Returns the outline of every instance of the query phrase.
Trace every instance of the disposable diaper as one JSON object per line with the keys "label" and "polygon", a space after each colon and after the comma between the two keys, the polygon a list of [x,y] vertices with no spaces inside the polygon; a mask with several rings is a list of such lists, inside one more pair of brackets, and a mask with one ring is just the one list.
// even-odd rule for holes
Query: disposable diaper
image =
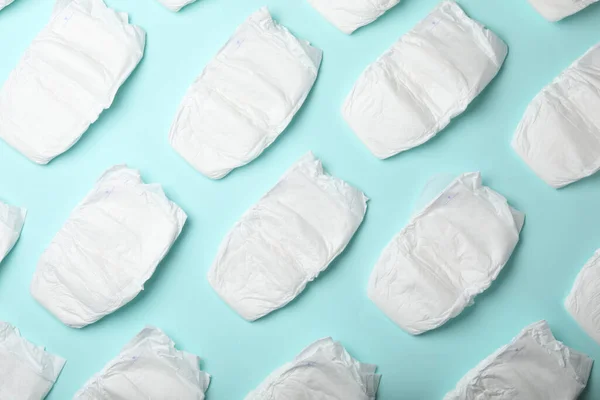
{"label": "disposable diaper", "polygon": [[197,0],[160,0],[158,1],[162,4],[167,8],[172,11],[177,12],[182,8],[189,4],[190,4],[196,1]]}
{"label": "disposable diaper", "polygon": [[0,263],[11,250],[19,238],[26,216],[26,210],[22,208],[10,206],[0,201]]}
{"label": "disposable diaper", "polygon": [[387,316],[408,333],[415,335],[434,329],[460,314],[465,307],[473,304],[475,296],[487,289],[496,278],[508,260],[519,239],[520,231],[524,222],[524,215],[510,206],[502,195],[482,185],[480,173],[467,173],[458,177],[412,218],[408,225],[396,235],[383,251],[373,270],[368,287],[368,296]]}
{"label": "disposable diaper", "polygon": [[40,164],[45,164],[74,145],[88,128],[99,116],[102,111],[110,106],[119,88],[140,61],[144,52],[145,32],[138,27],[128,24],[126,13],[118,13],[107,7],[102,0],[57,0],[50,22],[33,41],[0,91],[0,137],[31,160]]}
{"label": "disposable diaper", "polygon": [[501,348],[481,362],[458,382],[457,387],[445,396],[444,400],[508,399],[515,400],[575,400],[586,386],[593,362],[589,357],[570,348],[555,339],[546,321],[539,321],[528,326],[507,345]]}
{"label": "disposable diaper", "polygon": [[576,13],[582,10],[592,4],[597,2],[599,0],[529,0],[530,4],[546,19],[550,21],[557,21]]}
{"label": "disposable diaper", "polygon": [[268,376],[258,388],[248,394],[245,400],[281,400],[286,399],[307,400],[375,400],[381,375],[375,374],[376,365],[364,364],[354,359],[339,342],[335,342],[330,337],[315,342],[302,351],[292,362],[286,364]]}
{"label": "disposable diaper", "polygon": [[597,44],[565,70],[538,94],[529,105],[516,131],[512,143],[514,149],[536,174],[552,187],[559,188],[591,175],[600,170],[600,104],[600,44]]}
{"label": "disposable diaper", "polygon": [[276,185],[242,216],[223,240],[215,260],[208,274],[209,282],[222,299],[246,320],[253,321],[287,304],[303,291],[307,283],[315,279],[344,249],[360,225],[365,215],[367,199],[363,193],[341,180],[323,173],[322,163],[309,153],[297,162],[280,180]]}
{"label": "disposable diaper", "polygon": [[173,341],[159,329],[152,327],[146,327],[121,350],[120,354],[106,365],[102,371],[91,378],[75,395],[73,400],[145,400],[152,399],[203,400],[210,381],[210,376],[199,369],[199,356],[177,350]]}
{"label": "disposable diaper", "polygon": [[99,179],[94,188],[76,208],[40,258],[31,286],[31,293],[37,301],[68,326],[80,328],[92,323],[109,314],[131,301],[143,288],[144,283],[150,278],[179,235],[186,220],[186,214],[175,204],[168,199],[159,184],[144,184],[138,171],[122,165],[111,168]]}
{"label": "disposable diaper", "polygon": [[597,250],[593,257],[586,263],[578,275],[570,293],[565,302],[566,309],[573,317],[585,332],[600,345],[600,250]]}
{"label": "disposable diaper", "polygon": [[261,8],[243,23],[188,90],[178,110],[169,135],[169,140],[174,149],[195,168],[209,178],[217,179],[226,176],[232,169],[245,165],[260,155],[283,131],[304,102],[316,79],[323,53],[305,41],[296,39],[287,29],[274,21],[266,8]]}
{"label": "disposable diaper", "polygon": [[14,0],[0,0],[0,10],[7,6],[11,4]]}
{"label": "disposable diaper", "polygon": [[401,0],[308,0],[310,4],[326,18],[331,23],[344,33],[350,34],[357,29],[374,21],[390,9],[399,3]]}
{"label": "disposable diaper", "polygon": [[404,35],[385,53],[362,73],[343,105],[342,114],[354,132],[376,157],[384,159],[424,143],[449,124],[451,119],[464,111],[472,100],[483,90],[499,71],[507,54],[507,46],[495,34],[467,16],[454,1],[443,1],[422,21],[411,31]]}
{"label": "disposable diaper", "polygon": [[36,346],[22,337],[17,328],[5,322],[0,321],[0,400],[41,400],[45,398],[57,379],[65,363],[64,359],[44,351],[43,347]]}

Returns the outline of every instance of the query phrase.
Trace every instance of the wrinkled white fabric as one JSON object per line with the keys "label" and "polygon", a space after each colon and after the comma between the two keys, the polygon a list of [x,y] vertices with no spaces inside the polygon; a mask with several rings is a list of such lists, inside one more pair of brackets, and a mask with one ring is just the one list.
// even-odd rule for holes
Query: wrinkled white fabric
{"label": "wrinkled white fabric", "polygon": [[150,278],[179,235],[186,220],[186,214],[174,203],[168,199],[159,184],[144,184],[138,171],[120,165],[110,169],[99,179],[94,188],[76,208],[40,258],[31,286],[31,292],[35,299],[68,326],[79,328],[94,322],[123,306],[135,297],[143,288],[144,283]]}
{"label": "wrinkled white fabric", "polygon": [[170,142],[176,151],[195,168],[209,178],[218,179],[228,174],[232,169],[245,165],[259,156],[285,129],[305,100],[316,79],[322,56],[321,50],[312,47],[308,42],[296,39],[286,28],[274,22],[266,8],[261,8],[243,23],[188,90],[178,110],[169,135]]}
{"label": "wrinkled white fabric", "polygon": [[177,12],[183,8],[184,7],[196,1],[197,0],[158,0],[158,1],[171,11]]}
{"label": "wrinkled white fabric", "polygon": [[0,263],[4,259],[14,246],[20,236],[21,231],[25,221],[26,213],[25,209],[8,205],[0,201]]}
{"label": "wrinkled white fabric", "polygon": [[600,345],[600,250],[597,250],[594,255],[584,266],[578,275],[572,288],[570,293],[565,301],[565,306],[568,311],[586,333]]}
{"label": "wrinkled white fabric", "polygon": [[576,400],[587,383],[593,361],[589,357],[570,348],[555,339],[546,321],[539,321],[528,326],[508,344],[485,359],[463,377],[454,389],[445,396],[443,400],[474,400],[487,399],[534,400]]}
{"label": "wrinkled white fabric", "polygon": [[208,280],[220,297],[243,318],[253,321],[287,304],[303,291],[307,283],[315,279],[344,249],[362,222],[366,211],[367,198],[362,192],[339,179],[324,173],[321,163],[309,152],[290,168],[276,185],[242,216],[223,240],[215,260],[208,274]]}
{"label": "wrinkled white fabric", "polygon": [[200,360],[198,356],[175,349],[175,343],[164,333],[155,327],[146,327],[121,350],[120,354],[106,365],[102,371],[92,377],[75,395],[73,400],[147,400],[152,399],[203,400],[210,381],[210,376],[199,368]]}
{"label": "wrinkled white fabric", "polygon": [[383,251],[373,270],[368,287],[368,296],[386,315],[408,333],[415,335],[437,328],[461,313],[463,309],[473,303],[475,296],[487,289],[496,278],[509,258],[519,239],[519,235],[524,221],[524,214],[510,207],[502,195],[481,184],[480,173],[467,173],[460,176],[422,210],[414,216],[405,228],[396,235]]}
{"label": "wrinkled white fabric", "polygon": [[546,19],[550,21],[558,21],[582,10],[592,4],[597,2],[599,0],[529,0],[529,2],[537,11],[540,14]]}
{"label": "wrinkled white fabric", "polygon": [[1,10],[5,7],[11,4],[14,0],[0,0],[0,10]]}
{"label": "wrinkled white fabric", "polygon": [[376,365],[361,363],[353,358],[339,342],[335,342],[330,338],[325,338],[315,342],[302,351],[292,362],[286,364],[269,375],[259,387],[248,394],[245,400],[281,400],[285,399],[304,400],[375,400],[381,375],[375,374]]}
{"label": "wrinkled white fabric", "polygon": [[44,351],[43,347],[36,346],[22,337],[17,328],[0,320],[0,400],[40,400],[45,398],[57,379],[65,363],[64,359]]}
{"label": "wrinkled white fabric", "polygon": [[0,137],[31,160],[40,164],[45,164],[74,145],[88,128],[99,116],[102,111],[111,105],[118,89],[130,74],[143,56],[145,37],[144,30],[127,23],[127,13],[118,13],[107,7],[102,0],[58,0],[49,23],[33,41],[16,67],[12,72],[0,92]]}
{"label": "wrinkled white fabric", "polygon": [[513,148],[538,176],[554,188],[559,188],[591,175],[600,170],[600,96],[600,44],[593,47],[564,71],[539,93],[529,105],[515,133],[512,143]]}
{"label": "wrinkled white fabric", "polygon": [[362,73],[343,105],[342,114],[349,125],[359,138],[376,157],[384,159],[424,143],[449,124],[451,119],[464,111],[468,105],[488,84],[498,72],[507,54],[507,46],[495,34],[467,16],[454,1],[443,1],[422,21],[411,31],[404,35],[385,53]]}
{"label": "wrinkled white fabric", "polygon": [[344,33],[349,34],[361,27],[371,23],[400,2],[400,0],[308,0],[311,5],[331,23]]}

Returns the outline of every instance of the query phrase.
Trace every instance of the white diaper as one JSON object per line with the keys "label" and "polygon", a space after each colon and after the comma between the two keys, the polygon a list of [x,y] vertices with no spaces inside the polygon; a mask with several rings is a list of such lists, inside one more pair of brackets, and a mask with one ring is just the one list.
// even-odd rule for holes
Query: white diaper
{"label": "white diaper", "polygon": [[104,173],[93,189],[75,209],[41,257],[31,285],[31,292],[34,298],[65,324],[72,327],[79,328],[92,323],[111,313],[131,301],[143,288],[144,283],[150,278],[179,235],[186,220],[186,214],[174,203],[168,199],[159,184],[144,184],[138,171],[122,166],[115,166]]}
{"label": "white diaper", "polygon": [[12,3],[15,0],[0,0],[0,10],[1,10]]}
{"label": "white diaper", "polygon": [[517,129],[512,142],[513,148],[538,176],[554,188],[559,188],[591,175],[600,169],[600,44],[593,47],[564,71],[538,94],[529,105]]}
{"label": "white diaper", "polygon": [[20,236],[21,231],[25,221],[26,213],[25,209],[8,205],[4,203],[0,202],[0,263],[11,250]]}
{"label": "white diaper", "polygon": [[400,2],[400,0],[308,0],[310,4],[326,18],[331,23],[344,33],[349,34],[361,27],[371,23]]}
{"label": "white diaper", "polygon": [[385,53],[362,73],[344,104],[342,114],[354,132],[376,157],[384,159],[424,143],[449,124],[451,119],[464,111],[468,105],[488,84],[498,72],[507,54],[507,46],[495,34],[467,16],[454,1],[444,1],[411,31],[404,35]]}
{"label": "white diaper", "polygon": [[159,329],[152,327],[146,327],[131,341],[123,348],[118,356],[106,365],[102,371],[91,378],[75,395],[73,400],[113,400],[117,399],[138,400],[158,399],[197,400],[203,400],[210,381],[210,376],[199,368],[199,356],[177,350],[173,341]]}
{"label": "white diaper", "polygon": [[365,215],[367,199],[362,192],[339,179],[323,173],[321,162],[310,153],[300,159],[280,180],[273,188],[245,213],[223,240],[213,265],[208,274],[210,284],[226,303],[245,319],[252,321],[284,306],[304,290],[307,283],[315,279],[344,249],[360,225]]}
{"label": "white diaper", "polygon": [[249,393],[244,400],[281,400],[285,399],[304,400],[375,400],[381,375],[375,374],[376,365],[360,363],[349,354],[339,342],[335,342],[330,337],[315,342],[302,351],[292,362],[286,364],[269,375],[257,389]]}
{"label": "white diaper", "polygon": [[116,12],[106,6],[102,0],[57,0],[53,15],[49,23],[33,41],[17,66],[12,72],[0,92],[0,137],[31,160],[40,164],[45,164],[74,145],[105,108],[109,108],[119,88],[134,69],[143,56],[145,37],[144,30],[127,23],[127,14]]}
{"label": "white diaper", "polygon": [[597,2],[599,0],[529,0],[530,4],[546,19],[550,21],[558,21],[582,10],[592,4]]}
{"label": "white diaper", "polygon": [[507,345],[503,347],[482,361],[459,381],[455,389],[445,395],[444,400],[472,400],[489,399],[532,400],[575,400],[586,386],[593,361],[589,357],[570,348],[555,339],[546,321],[539,321],[527,327]]}
{"label": "white diaper", "polygon": [[578,275],[570,293],[565,301],[565,305],[568,311],[587,334],[600,345],[600,321],[598,317],[600,314],[600,250],[597,250],[593,257],[586,263]]}
{"label": "white diaper", "polygon": [[56,381],[65,363],[64,359],[44,351],[44,347],[38,347],[20,336],[18,329],[8,323],[0,321],[0,399],[7,400],[40,400],[44,399]]}
{"label": "white diaper", "polygon": [[524,221],[524,214],[510,207],[502,195],[481,184],[480,173],[466,173],[453,180],[449,186],[423,209],[414,216],[405,228],[396,235],[383,251],[373,270],[368,287],[368,294],[372,301],[391,319],[408,333],[415,335],[434,329],[460,314],[465,307],[473,304],[475,296],[487,289],[496,278],[508,260],[519,239],[519,234]]}
{"label": "white diaper", "polygon": [[196,1],[197,0],[158,0],[158,1],[171,11],[177,12],[183,8],[184,7]]}
{"label": "white diaper", "polygon": [[262,7],[243,23],[188,90],[178,111],[170,131],[169,140],[174,149],[195,168],[209,178],[222,178],[235,168],[245,165],[259,156],[285,129],[305,100],[316,79],[322,55],[320,50],[310,46],[308,42],[296,39],[286,28],[273,21],[267,9]]}

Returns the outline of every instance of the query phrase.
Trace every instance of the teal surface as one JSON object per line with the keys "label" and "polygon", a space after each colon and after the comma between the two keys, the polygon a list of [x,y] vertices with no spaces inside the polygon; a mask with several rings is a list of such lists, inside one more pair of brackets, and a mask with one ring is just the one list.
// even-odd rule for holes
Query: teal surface
{"label": "teal surface", "polygon": [[[492,29],[509,44],[509,56],[499,75],[467,111],[429,143],[385,161],[375,159],[348,128],[340,114],[341,104],[361,71],[431,10],[437,0],[406,0],[374,23],[348,37],[331,26],[304,0],[201,0],[175,15],[153,0],[106,0],[110,6],[129,13],[131,21],[148,31],[145,58],[118,94],[114,103],[71,150],[47,166],[35,165],[0,141],[0,200],[29,209],[21,239],[0,267],[0,318],[15,324],[26,338],[69,360],[48,399],[70,399],[89,377],[100,370],[146,324],[156,325],[170,335],[181,349],[200,355],[203,369],[214,376],[207,396],[209,400],[241,399],[277,367],[293,358],[302,348],[321,337],[330,336],[342,342],[356,359],[377,364],[383,376],[378,399],[441,399],[471,367],[516,335],[525,325],[546,318],[558,339],[600,361],[600,348],[571,320],[562,303],[582,265],[600,245],[600,174],[557,191],[538,179],[510,148],[510,139],[530,99],[560,72],[600,39],[600,3],[558,24],[545,21],[523,0],[460,0],[466,12]],[[513,205],[528,215],[519,246],[495,283],[457,318],[441,328],[419,337],[409,336],[388,320],[367,298],[366,287],[370,272],[384,246],[407,222],[423,186],[433,174],[481,171],[485,183],[506,196]],[[307,102],[281,137],[258,159],[218,182],[204,178],[173,151],[166,136],[179,103],[189,85],[243,20],[265,3],[278,21],[325,52],[319,78]],[[28,288],[37,260],[76,204],[82,199],[105,169],[119,162],[140,169],[145,182],[161,183],[169,197],[183,208],[190,217],[180,238],[139,297],[122,309],[81,331],[64,326],[31,298]],[[246,209],[258,200],[291,164],[309,149],[322,159],[327,170],[362,189],[371,199],[365,221],[346,251],[290,305],[254,323],[247,323],[230,310],[210,287],[205,277],[222,237]],[[47,23],[53,5],[51,0],[18,0],[0,13],[0,81],[4,81],[38,31]],[[600,399],[600,367],[594,369],[584,399]]]}

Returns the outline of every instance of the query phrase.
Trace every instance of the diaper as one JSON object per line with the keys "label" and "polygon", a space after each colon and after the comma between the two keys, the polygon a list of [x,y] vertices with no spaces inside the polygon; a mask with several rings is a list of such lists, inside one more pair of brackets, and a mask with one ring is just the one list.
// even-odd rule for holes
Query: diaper
{"label": "diaper", "polygon": [[273,21],[267,9],[262,7],[243,23],[188,90],[178,110],[169,135],[170,142],[176,151],[196,169],[208,177],[215,179],[222,178],[235,168],[245,165],[259,156],[285,129],[305,100],[316,79],[323,53],[305,41],[296,39],[286,28]]}
{"label": "diaper", "polygon": [[286,305],[304,290],[307,283],[315,279],[344,249],[362,222],[366,211],[367,199],[363,193],[337,178],[325,174],[320,161],[309,152],[295,164],[266,195],[244,214],[223,240],[208,276],[209,282],[222,299],[241,316],[247,320],[252,321]]}
{"label": "diaper", "polygon": [[371,23],[400,2],[400,0],[308,0],[311,5],[331,23],[344,33],[349,34],[361,27]]}
{"label": "diaper", "polygon": [[404,35],[385,53],[362,73],[343,105],[342,112],[344,118],[358,137],[376,157],[384,159],[417,146],[429,140],[450,123],[451,119],[464,111],[468,105],[488,84],[498,72],[507,54],[507,46],[495,34],[467,16],[454,1],[443,1],[422,21],[411,31]]}
{"label": "diaper", "polygon": [[26,213],[25,209],[8,205],[4,203],[0,202],[0,263],[11,250],[20,236],[21,231],[25,221]]}
{"label": "diaper", "polygon": [[143,56],[145,40],[145,32],[127,22],[127,14],[116,12],[106,6],[102,0],[57,0],[50,22],[32,42],[0,91],[0,137],[31,160],[40,164],[47,163],[73,146],[104,109],[109,108],[119,88],[134,69]]}
{"label": "diaper", "polygon": [[64,359],[44,351],[43,347],[36,346],[22,337],[15,327],[5,322],[0,321],[0,399],[15,400],[40,400],[44,399],[56,381],[65,363]]}
{"label": "diaper", "polygon": [[600,170],[600,104],[600,44],[593,47],[564,71],[539,93],[529,105],[515,133],[512,143],[513,148],[537,175],[552,187],[559,188],[591,175]]}
{"label": "diaper", "polygon": [[474,297],[487,289],[496,278],[508,260],[519,239],[520,231],[524,222],[524,215],[510,206],[502,195],[482,185],[480,173],[467,173],[458,177],[412,218],[405,228],[396,235],[383,251],[372,272],[368,287],[368,296],[387,316],[408,333],[415,335],[437,328],[461,313],[464,308],[474,303]]}
{"label": "diaper", "polygon": [[455,389],[448,393],[443,400],[478,400],[484,398],[492,398],[518,400],[547,400],[551,399],[576,400],[587,384],[593,361],[589,357],[570,348],[555,339],[546,321],[539,321],[527,327],[507,345],[503,347],[482,361],[459,381]]}
{"label": "diaper", "polygon": [[115,311],[136,297],[179,235],[186,220],[186,214],[175,204],[168,199],[159,184],[144,184],[138,171],[120,165],[109,169],[99,180],[93,189],[75,209],[41,257],[31,284],[31,292],[34,298],[66,325],[76,328],[84,327]]}
{"label": "diaper", "polygon": [[375,400],[380,380],[380,375],[375,374],[376,365],[364,364],[354,359],[339,342],[335,342],[330,337],[315,342],[302,351],[292,362],[286,364],[268,376],[258,388],[248,394],[245,400],[262,400],[283,399],[306,400],[338,400],[342,399],[363,400]]}
{"label": "diaper", "polygon": [[177,350],[173,341],[159,329],[152,327],[146,327],[121,350],[120,354],[106,365],[102,371],[92,377],[75,395],[73,400],[109,400],[120,399],[135,400],[162,399],[203,400],[210,381],[210,376],[199,368],[200,359],[195,355]]}
{"label": "diaper", "polygon": [[577,322],[585,332],[600,345],[600,320],[597,319],[600,312],[600,299],[599,295],[600,291],[600,250],[597,250],[593,257],[586,263],[578,275],[570,293],[565,302],[565,306],[567,310]]}

